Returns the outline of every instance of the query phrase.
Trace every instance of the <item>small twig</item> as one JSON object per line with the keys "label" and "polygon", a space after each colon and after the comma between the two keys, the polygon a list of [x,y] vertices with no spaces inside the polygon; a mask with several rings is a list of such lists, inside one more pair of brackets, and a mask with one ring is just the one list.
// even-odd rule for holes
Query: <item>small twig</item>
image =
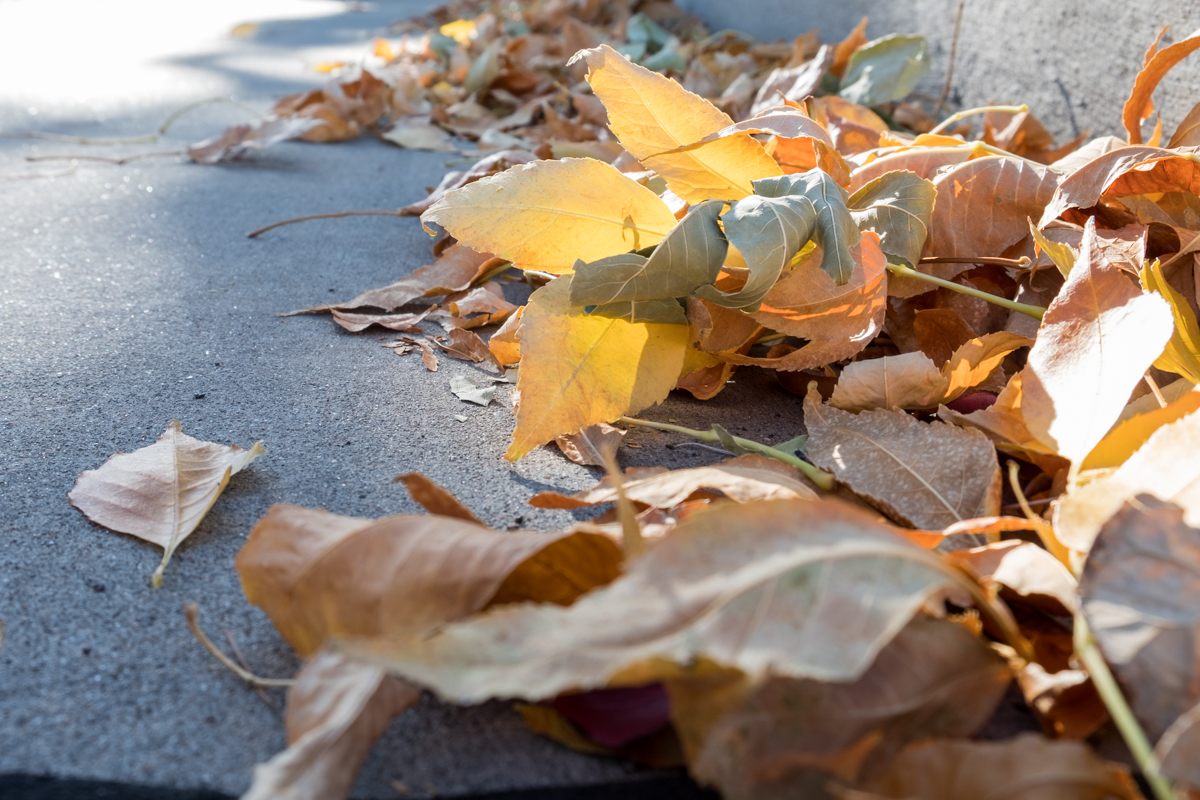
{"label": "small twig", "polygon": [[252,108],[231,98],[219,97],[213,97],[190,103],[171,113],[160,126],[157,132],[161,135],[165,135],[169,129],[179,118],[193,110],[207,105],[221,103],[231,105],[247,112],[260,120],[263,118],[263,114]]}
{"label": "small twig", "polygon": [[9,138],[25,138],[42,139],[61,142],[85,145],[120,145],[150,143],[157,141],[159,136],[153,134],[124,138],[93,138],[58,134],[46,132],[32,131],[24,132],[0,133],[0,137]]}
{"label": "small twig", "polygon": [[[253,673],[248,661],[240,649],[235,637],[229,629],[222,625],[221,629],[234,654],[239,664],[248,672]],[[254,687],[257,694],[263,702],[273,709],[276,707],[275,703],[263,687]]]}
{"label": "small twig", "polygon": [[214,645],[198,625],[198,604],[190,603],[184,606],[186,620],[189,628],[195,637],[219,662],[249,685],[256,688],[263,687],[289,687],[294,684],[294,680],[288,679],[275,679],[261,678],[234,662]]}
{"label": "small twig", "polygon": [[1165,408],[1168,404],[1163,395],[1159,387],[1148,371],[1142,376],[1159,404],[1161,408]]}
{"label": "small twig", "polygon": [[1008,470],[1011,487],[1021,509],[1039,537],[1048,552],[1070,570],[1071,566],[1070,551],[1057,538],[1050,525],[1040,516],[1035,513],[1025,497],[1019,482],[1019,464],[1011,459],[1008,463]]}
{"label": "small twig", "polygon": [[943,89],[934,110],[935,117],[942,110],[951,90],[954,70],[963,14],[966,0],[960,0],[957,9],[946,77]]}
{"label": "small twig", "polygon": [[70,167],[63,170],[59,170],[50,172],[34,172],[20,173],[0,174],[0,180],[19,180],[60,177],[73,174],[77,171],[75,167]]}
{"label": "small twig", "polygon": [[[755,441],[733,436],[733,440],[738,446],[781,461],[797,468],[819,488],[825,491],[832,491],[835,486],[835,476],[796,456]],[[623,416],[618,421],[628,425],[643,427],[678,433],[709,443],[715,443],[721,441],[716,431],[701,431],[671,424],[654,422]]]}
{"label": "small twig", "polygon": [[1040,321],[1046,312],[1045,308],[1021,303],[958,284],[926,274],[902,265],[887,263],[887,270],[899,276],[910,277],[958,292],[979,298],[993,304],[1028,315]]}
{"label": "small twig", "polygon": [[1151,788],[1157,800],[1180,800],[1168,780],[1161,772],[1160,766],[1146,734],[1135,717],[1100,650],[1082,612],[1077,612],[1074,621],[1074,644],[1075,654],[1083,664],[1113,721]]}
{"label": "small twig", "polygon": [[963,110],[948,117],[928,132],[931,135],[936,135],[965,118],[985,113],[1000,112],[1016,114],[1029,111],[1027,105],[1023,104],[1019,106],[1006,105],[986,106]]}
{"label": "small twig", "polygon": [[1002,266],[1028,270],[1033,262],[1027,257],[1023,256],[1018,259],[1013,259],[998,257],[922,257],[918,263],[932,264],[955,263],[970,263]]}
{"label": "small twig", "polygon": [[100,162],[121,165],[145,159],[159,157],[178,156],[184,154],[184,150],[160,151],[148,153],[141,153],[119,158],[76,154],[66,155],[26,156],[25,160],[31,162],[37,162],[61,160],[79,161],[83,160]]}
{"label": "small twig", "polygon": [[390,216],[399,217],[404,216],[398,211],[368,210],[349,211],[326,213],[309,215],[282,220],[263,227],[247,234],[247,238],[255,238],[264,233],[283,226],[312,220],[338,218],[354,216]]}

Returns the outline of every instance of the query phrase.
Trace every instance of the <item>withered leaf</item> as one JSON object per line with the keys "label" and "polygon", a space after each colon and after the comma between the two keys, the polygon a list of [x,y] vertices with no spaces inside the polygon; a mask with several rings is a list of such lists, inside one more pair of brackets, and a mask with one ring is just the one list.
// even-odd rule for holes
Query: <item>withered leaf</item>
{"label": "withered leaf", "polygon": [[556,437],[555,442],[562,453],[572,462],[587,466],[605,467],[609,458],[615,455],[626,432],[607,424],[602,423],[590,426],[576,433]]}
{"label": "withered leaf", "polygon": [[1200,47],[1200,30],[1186,38],[1162,49],[1157,49],[1148,59],[1142,70],[1137,75],[1130,96],[1123,107],[1122,122],[1128,134],[1128,140],[1131,145],[1142,144],[1141,126],[1143,121],[1152,112],[1151,96],[1155,88],[1169,70]]}
{"label": "withered leaf", "polygon": [[210,165],[238,159],[250,150],[260,150],[282,141],[299,138],[321,123],[317,120],[302,118],[276,119],[252,125],[246,124],[231,127],[218,136],[197,143],[187,148],[187,156],[196,163]]}
{"label": "withered leaf", "polygon": [[266,452],[260,441],[247,450],[235,445],[225,446],[199,440],[184,434],[179,421],[173,421],[154,444],[127,454],[117,453],[97,469],[82,472],[68,495],[70,502],[94,522],[111,530],[132,535],[164,548],[163,559],[151,578],[155,586],[161,585],[163,572],[176,548],[197,528],[225,488],[231,477]]}
{"label": "withered leaf", "polygon": [[1156,147],[1144,146],[1120,146],[1102,153],[1085,164],[1079,166],[1061,181],[1039,219],[1037,226],[1043,229],[1051,222],[1073,209],[1088,209],[1096,205],[1107,188],[1122,175],[1139,164],[1154,157],[1173,155],[1172,151]]}
{"label": "withered leaf", "polygon": [[421,330],[419,324],[431,311],[432,307],[421,312],[394,314],[382,313],[378,314],[345,312],[335,308],[331,310],[331,315],[336,323],[346,330],[352,332],[360,332],[374,325],[397,331],[417,332]]}
{"label": "withered leaf", "polygon": [[1069,571],[1044,549],[1036,545],[1018,540],[1008,540],[976,548],[956,551],[946,555],[947,559],[966,565],[986,583],[993,583],[1007,590],[1005,597],[1060,616],[1069,616],[1074,612],[1076,605],[1076,581]]}
{"label": "withered leaf", "polygon": [[449,342],[442,342],[438,338],[431,341],[443,352],[455,359],[476,363],[487,362],[499,372],[503,371],[488,345],[475,332],[459,328],[454,328],[445,337]]}
{"label": "withered leaf", "polygon": [[422,474],[414,472],[398,476],[394,481],[403,483],[413,500],[419,504],[431,514],[461,519],[482,525],[483,523],[468,509],[450,493]]}
{"label": "withered leaf", "polygon": [[912,330],[919,350],[927,356],[939,367],[946,363],[960,346],[975,338],[975,332],[959,313],[949,309],[934,308],[917,310],[912,322]]}
{"label": "withered leaf", "polygon": [[499,608],[420,641],[387,638],[343,643],[348,653],[369,658],[457,702],[474,702],[493,697],[546,698],[566,690],[618,685],[641,685],[680,673],[700,658],[741,670],[753,679],[769,674],[843,681],[857,679],[927,598],[953,579],[940,562],[865,513],[834,503],[793,500],[718,504],[689,515],[607,587],[591,592],[566,609],[541,604]]}
{"label": "withered leaf", "polygon": [[942,372],[925,354],[918,351],[904,354],[860,361],[848,365],[841,374],[829,402],[832,407],[854,412],[873,409],[923,408],[937,405],[945,394],[948,382]]}
{"label": "withered leaf", "polygon": [[924,424],[905,412],[880,409],[854,414],[822,404],[816,390],[811,388],[804,402],[804,418],[810,436],[805,451],[814,464],[835,473],[838,480],[900,523],[927,530],[939,530],[964,519],[998,515],[1002,480],[994,448],[984,435],[937,422]]}
{"label": "withered leaf", "polygon": [[474,376],[456,375],[451,378],[450,389],[459,399],[482,406],[490,405],[495,393],[495,386],[491,380]]}

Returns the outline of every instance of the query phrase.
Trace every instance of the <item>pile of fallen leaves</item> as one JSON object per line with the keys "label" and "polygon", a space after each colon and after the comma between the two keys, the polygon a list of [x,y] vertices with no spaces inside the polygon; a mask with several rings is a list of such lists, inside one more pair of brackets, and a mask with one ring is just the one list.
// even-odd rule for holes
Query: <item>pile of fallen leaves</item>
{"label": "pile of fallen leaves", "polygon": [[[434,12],[435,27],[380,69],[279,104],[277,120],[307,119],[309,139],[342,139],[389,119],[388,139],[427,145],[451,134],[506,148],[442,184],[420,208],[425,226],[444,229],[436,262],[349,303],[320,307],[350,331],[378,325],[413,333],[436,321],[448,335],[388,343],[437,367],[436,351],[518,374],[513,460],[554,439],[573,459],[606,466],[606,478],[580,494],[540,493],[529,502],[541,508],[609,507],[599,517],[561,532],[495,531],[422,475],[400,477],[429,515],[362,519],[280,504],[256,525],[236,562],[245,590],[306,662],[288,696],[288,749],[257,769],[249,797],[343,798],[375,738],[426,689],[457,704],[514,698],[530,727],[575,749],[686,769],[730,798],[1141,797],[1127,766],[1098,757],[1094,745],[1123,738],[1130,762],[1158,800],[1200,793],[1200,346],[1196,252],[1200,251],[1200,105],[1162,147],[1160,120],[1148,145],[1141,140],[1157,81],[1200,44],[1200,35],[1150,52],[1122,114],[1129,141],[1105,137],[1060,148],[1028,111],[1004,106],[958,113],[937,125],[907,96],[926,67],[925,42],[910,35],[818,47],[813,35],[782,48],[704,32],[666,3],[549,2],[523,6],[474,4]],[[83,475],[70,499],[96,522],[160,543],[169,558],[234,474],[259,453],[198,442],[172,427],[157,444]],[[771,444],[630,418],[678,388],[709,399],[742,367],[774,369],[784,387],[804,394],[804,412]],[[618,470],[620,433],[611,423],[657,427],[717,443],[737,457],[704,468]],[[1009,691],[1022,698],[1042,730],[990,742],[976,739]],[[522,306],[506,299],[502,277],[519,273],[536,289]],[[454,390],[477,403],[492,400],[487,381]],[[486,343],[473,329],[499,325]]]}

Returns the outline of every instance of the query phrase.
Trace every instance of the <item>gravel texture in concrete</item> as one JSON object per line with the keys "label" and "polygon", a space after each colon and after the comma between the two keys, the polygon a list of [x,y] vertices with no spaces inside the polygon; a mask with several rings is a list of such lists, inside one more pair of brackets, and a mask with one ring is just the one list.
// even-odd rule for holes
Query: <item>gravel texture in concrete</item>
{"label": "gravel texture in concrete", "polygon": [[[475,367],[445,358],[436,374],[379,346],[380,334],[348,335],[325,317],[276,317],[279,312],[337,299],[394,281],[430,259],[429,239],[415,219],[353,218],[291,226],[250,241],[244,233],[276,219],[315,212],[396,208],[421,197],[445,172],[445,155],[404,151],[369,139],[340,145],[284,144],[229,166],[203,167],[172,156],[119,164],[26,159],[50,156],[115,156],[177,150],[243,118],[237,110],[213,105],[192,113],[159,142],[113,147],[0,137],[0,597],[7,633],[0,656],[0,771],[241,793],[249,784],[251,768],[283,747],[281,692],[265,701],[213,661],[187,633],[181,605],[198,601],[203,625],[223,647],[228,633],[259,675],[289,676],[298,662],[262,613],[245,601],[232,562],[250,529],[272,503],[290,502],[368,518],[418,510],[392,478],[415,469],[448,487],[490,525],[552,528],[573,522],[569,513],[537,511],[525,503],[536,490],[588,487],[598,475],[544,448],[513,466],[502,458],[512,426],[508,386],[487,409],[461,402],[449,390],[450,379]],[[263,110],[285,93],[322,84],[313,62],[364,53],[371,37],[426,5],[420,2],[340,3],[311,0],[86,3],[78,0],[18,0],[0,4],[0,132],[39,130],[91,137],[131,136],[152,131],[173,109],[209,96],[233,96]],[[364,767],[355,797],[393,797],[397,780],[418,796],[467,794],[525,787],[585,785],[644,778],[647,770],[569,751],[532,734],[504,703],[460,710],[427,699],[395,723]],[[193,437],[248,446],[261,438],[269,453],[236,477],[196,533],[178,550],[158,591],[148,585],[160,551],[89,523],[66,499],[78,473],[153,441],[176,418]],[[648,416],[703,427],[718,421],[737,434],[779,442],[799,432],[800,401],[763,374],[746,369],[725,393],[705,404],[677,395]],[[667,449],[678,437],[639,430],[623,452],[626,465],[698,465],[721,457],[697,448]],[[232,39],[225,32],[240,22],[260,22],[253,36]]]}

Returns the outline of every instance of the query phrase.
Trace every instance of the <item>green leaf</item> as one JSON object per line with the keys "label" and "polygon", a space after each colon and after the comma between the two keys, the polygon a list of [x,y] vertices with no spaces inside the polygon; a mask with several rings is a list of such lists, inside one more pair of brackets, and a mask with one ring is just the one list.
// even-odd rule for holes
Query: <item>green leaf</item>
{"label": "green leaf", "polygon": [[721,426],[714,423],[711,430],[716,434],[721,445],[724,449],[735,455],[746,455],[751,452],[738,444],[734,436]]}
{"label": "green leaf", "polygon": [[722,201],[706,201],[694,207],[684,219],[671,230],[648,258],[632,253],[600,259],[589,264],[577,261],[570,289],[571,305],[603,305],[625,301],[633,302],[685,297],[699,287],[714,282],[728,251],[728,244],[716,221],[723,207]]}
{"label": "green leaf", "polygon": [[859,229],[847,206],[848,196],[845,190],[821,169],[812,169],[805,173],[766,178],[753,182],[755,193],[767,197],[804,196],[811,200],[816,210],[816,225],[813,238],[823,251],[822,270],[832,277],[837,286],[847,284],[856,265],[849,248],[857,244],[861,237]]}
{"label": "green leaf", "polygon": [[893,34],[870,42],[854,52],[847,65],[839,93],[843,98],[862,105],[875,106],[904,98],[913,90],[919,80],[929,69],[928,52],[925,37],[918,35],[905,35]]}
{"label": "green leaf", "polygon": [[749,279],[740,291],[727,294],[707,285],[696,290],[696,296],[725,307],[757,309],[761,300],[775,284],[784,268],[812,236],[817,220],[817,212],[812,201],[804,196],[767,197],[752,195],[734,203],[722,218],[727,238],[742,254],[749,268]]}
{"label": "green leaf", "polygon": [[914,268],[918,262],[926,239],[937,192],[932,182],[921,178],[910,170],[898,170],[886,173],[864,185],[848,199],[848,207],[860,230],[870,230],[880,235],[881,249],[888,255]]}
{"label": "green leaf", "polygon": [[621,301],[585,308],[589,315],[623,319],[636,323],[651,323],[688,325],[686,313],[678,300],[671,298],[645,301]]}

